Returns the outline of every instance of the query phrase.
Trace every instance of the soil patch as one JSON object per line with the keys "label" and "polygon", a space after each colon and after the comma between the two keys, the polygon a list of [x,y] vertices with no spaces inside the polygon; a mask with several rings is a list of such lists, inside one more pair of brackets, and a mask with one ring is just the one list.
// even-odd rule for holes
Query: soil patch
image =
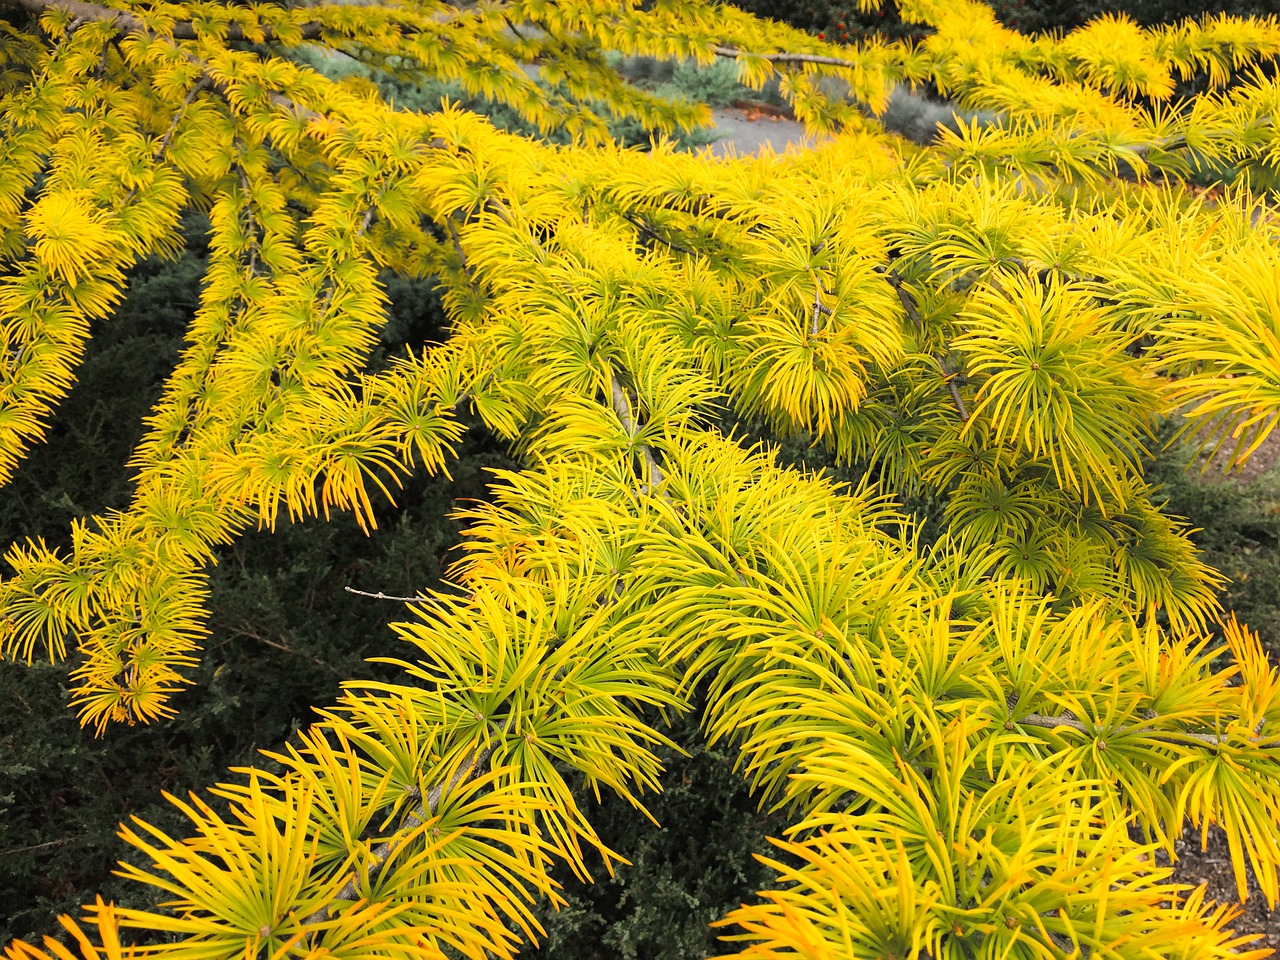
{"label": "soil patch", "polygon": [[[1215,828],[1209,832],[1207,849],[1201,851],[1201,839],[1198,831],[1189,831],[1174,844],[1179,858],[1175,866],[1174,879],[1179,882],[1206,886],[1206,900],[1236,904],[1242,912],[1231,924],[1238,934],[1259,934],[1263,938],[1253,944],[1253,948],[1265,946],[1280,951],[1280,910],[1270,910],[1250,869],[1247,898],[1243,904],[1239,902],[1234,872],[1225,835]],[[1280,458],[1280,428],[1271,434],[1239,469],[1226,474],[1224,469],[1230,458],[1233,445],[1227,444],[1214,455],[1201,455],[1191,467],[1189,475],[1205,484],[1248,484],[1275,468]]]}
{"label": "soil patch", "polygon": [[1214,827],[1209,833],[1207,850],[1201,852],[1199,832],[1189,831],[1174,844],[1179,858],[1173,878],[1176,882],[1206,886],[1206,901],[1237,904],[1242,913],[1229,924],[1237,935],[1258,934],[1263,938],[1251,944],[1252,948],[1267,947],[1280,951],[1280,910],[1269,909],[1251,870],[1249,876],[1247,899],[1244,903],[1239,903],[1234,873],[1225,835]]}
{"label": "soil patch", "polygon": [[1236,470],[1226,473],[1225,468],[1230,460],[1235,444],[1229,440],[1215,455],[1202,454],[1192,468],[1193,474],[1202,467],[1204,468],[1197,478],[1206,483],[1219,483],[1229,480],[1247,484],[1273,469],[1280,458],[1280,428],[1276,428],[1244,464]]}

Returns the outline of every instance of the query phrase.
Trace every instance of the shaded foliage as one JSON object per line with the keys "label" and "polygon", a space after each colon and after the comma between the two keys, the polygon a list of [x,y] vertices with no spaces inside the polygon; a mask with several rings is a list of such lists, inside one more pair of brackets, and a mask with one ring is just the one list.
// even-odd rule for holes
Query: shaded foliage
{"label": "shaded foliage", "polygon": [[[1103,14],[1125,14],[1144,25],[1170,23],[1207,14],[1225,14],[1244,17],[1275,14],[1274,5],[1267,0],[993,0],[990,4],[998,19],[1007,26],[1025,33],[1072,30]],[[887,3],[882,10],[862,12],[855,0],[735,0],[733,5],[759,16],[778,20],[799,28],[824,33],[831,42],[878,34],[890,39],[919,39],[928,32],[917,24],[904,23],[897,13],[897,4]]]}
{"label": "shaded foliage", "polygon": [[786,827],[785,817],[762,812],[741,775],[735,771],[736,751],[706,746],[693,713],[675,721],[670,736],[686,753],[665,749],[659,752],[666,767],[661,793],[647,804],[658,827],[613,794],[603,794],[599,806],[583,795],[604,842],[632,862],[616,867],[612,877],[601,871],[593,884],[562,876],[567,905],[556,912],[544,905],[540,918],[549,935],[538,948],[526,948],[523,955],[541,960],[589,960],[605,951],[624,960],[685,960],[733,952],[730,944],[720,941],[709,925],[739,903],[757,898],[754,892],[769,882],[769,871],[752,855],[770,850],[766,837],[779,835]]}
{"label": "shaded foliage", "polygon": [[[167,723],[114,729],[103,739],[80,727],[67,705],[70,663],[53,666],[0,662],[0,701],[10,705],[0,759],[0,939],[41,935],[55,926],[55,917],[100,892],[122,904],[143,906],[138,889],[110,875],[116,861],[132,850],[116,836],[117,823],[135,814],[165,829],[180,829],[182,817],[160,792],[182,795],[223,778],[227,767],[259,761],[256,750],[281,747],[288,736],[312,719],[312,705],[333,701],[343,679],[389,672],[365,661],[371,656],[392,654],[398,645],[386,624],[403,615],[403,606],[346,593],[344,586],[407,596],[438,582],[460,525],[447,517],[458,501],[485,497],[486,469],[514,465],[485,435],[472,431],[449,478],[414,476],[392,505],[384,499],[375,504],[380,530],[366,538],[350,514],[249,534],[222,550],[212,576],[211,636],[191,687],[178,697],[181,718]],[[204,248],[201,217],[188,222],[189,249],[172,263],[149,259],[133,271],[128,296],[115,316],[96,330],[76,385],[59,409],[46,443],[34,450],[0,499],[0,541],[40,536],[55,544],[73,517],[126,506],[132,489],[124,466],[177,355],[197,300]],[[432,285],[386,277],[391,306],[376,360],[443,335],[442,314]]]}

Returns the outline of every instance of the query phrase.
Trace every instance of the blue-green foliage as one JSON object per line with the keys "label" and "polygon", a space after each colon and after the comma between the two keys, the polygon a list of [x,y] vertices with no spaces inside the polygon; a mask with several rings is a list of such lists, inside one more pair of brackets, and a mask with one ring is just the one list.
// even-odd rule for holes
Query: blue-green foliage
{"label": "blue-green foliage", "polygon": [[[460,82],[451,81],[407,79],[395,73],[396,64],[388,64],[386,69],[372,68],[356,61],[323,55],[317,52],[305,52],[298,56],[332,79],[364,80],[376,86],[384,98],[404,109],[430,113],[441,110],[442,103],[447,102],[486,116],[498,129],[550,143],[568,144],[572,137],[563,129],[543,133],[505,104],[467,94]],[[656,134],[633,118],[606,117],[611,137],[625,147],[647,147]],[[670,137],[678,151],[691,152],[712,142],[715,138],[707,131],[677,132]],[[673,95],[693,93],[690,99],[701,99],[698,79],[686,71],[666,92]],[[550,84],[536,76],[535,81],[545,89],[573,102],[573,97],[563,86]],[[718,90],[723,71],[712,71],[716,80],[711,86]],[[600,104],[584,104],[598,111]]]}
{"label": "blue-green foliage", "polygon": [[737,82],[737,67],[732,61],[720,60],[706,67],[699,67],[694,61],[682,60],[674,67],[671,80],[657,87],[657,94],[673,98],[681,97],[694,102],[703,102],[713,107],[723,107],[754,93]]}

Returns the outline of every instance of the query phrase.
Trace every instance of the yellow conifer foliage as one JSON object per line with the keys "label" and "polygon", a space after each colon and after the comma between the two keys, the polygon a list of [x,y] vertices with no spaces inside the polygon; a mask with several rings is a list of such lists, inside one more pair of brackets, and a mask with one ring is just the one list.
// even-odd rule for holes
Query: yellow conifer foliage
{"label": "yellow conifer foliage", "polygon": [[[423,595],[406,624],[402,683],[355,683],[276,762],[212,789],[231,804],[225,817],[199,797],[173,801],[191,822],[187,840],[135,821],[122,833],[151,863],[124,872],[169,899],[152,910],[88,906],[97,934],[66,920],[78,946],[11,944],[8,957],[505,957],[538,932],[530,902],[556,894],[550,866],[611,862],[561,770],[641,804],[659,775],[650,710],[681,711],[703,689],[708,737],[733,741],[762,800],[786,806],[796,821],[766,901],[729,916],[747,956],[1238,956],[1231,911],[1171,882],[1150,857],[1192,826],[1225,830],[1241,890],[1251,866],[1270,904],[1280,898],[1279,686],[1256,635],[1231,621],[1224,661],[1209,640],[1220,579],[1156,502],[1140,468],[1157,419],[1182,410],[1245,458],[1276,425],[1280,384],[1279,231],[1260,192],[1278,173],[1274,78],[1229,76],[1280,53],[1280,22],[1215,18],[1154,31],[1108,17],[1064,38],[1021,38],[972,1],[913,0],[902,12],[937,29],[921,47],[835,48],[790,29],[695,1],[515,0],[460,9],[438,2],[287,7],[201,3],[108,7],[71,0],[5,0],[0,44],[0,480],[10,475],[69,383],[91,323],[107,320],[131,262],[175,247],[183,209],[209,210],[211,262],[187,345],[133,458],[137,491],[127,511],[75,523],[67,551],[34,540],[10,548],[0,595],[0,647],[7,656],[77,656],[75,702],[86,725],[163,718],[204,633],[205,566],[247,525],[344,509],[371,524],[370,483],[389,491],[409,469],[443,470],[467,406],[532,465],[496,480],[494,505],[476,508],[455,592]],[[722,161],[606,145],[599,115],[543,93],[519,67],[534,57],[573,93],[667,131],[707,117],[631,90],[596,55],[604,51],[738,61],[740,80],[758,89],[774,75],[811,131],[848,127],[833,143],[803,155]],[[453,107],[430,116],[394,110],[370,91],[330,82],[289,55],[306,42],[405,72],[454,79],[578,140],[559,149],[508,136]],[[915,151],[823,93],[821,77],[839,78],[874,112],[897,82],[921,81],[998,117]],[[373,376],[362,371],[385,314],[377,273],[440,277],[454,327],[450,338]],[[853,491],[786,468],[712,429],[720,404],[871,465],[877,480]],[[1242,169],[1242,185],[1208,207],[1180,187],[1193,152]],[[946,499],[947,534],[926,549],[893,498],[922,490]],[[1180,110],[1167,103],[1173,78],[1204,70],[1216,88]],[[166,933],[163,945],[122,947],[132,929]]]}

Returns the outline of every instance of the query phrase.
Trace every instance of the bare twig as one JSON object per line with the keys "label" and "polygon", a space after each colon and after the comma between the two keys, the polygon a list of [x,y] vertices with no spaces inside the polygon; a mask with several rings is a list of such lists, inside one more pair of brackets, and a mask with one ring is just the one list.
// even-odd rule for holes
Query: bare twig
{"label": "bare twig", "polygon": [[966,423],[969,418],[969,414],[955,382],[956,372],[948,370],[942,357],[935,354],[934,358],[940,369],[953,400],[957,407],[961,420]]}
{"label": "bare twig", "polygon": [[394,596],[379,592],[370,592],[364,591],[348,586],[344,586],[344,590],[347,592],[375,599],[397,601],[412,603],[423,603],[428,602],[426,597],[410,597]]}
{"label": "bare twig", "polygon": [[917,331],[923,331],[923,318],[914,299],[909,292],[905,290],[903,278],[894,270],[890,269],[883,272],[886,278],[894,289],[910,321]]}
{"label": "bare twig", "polygon": [[[147,34],[151,33],[140,18],[126,11],[77,0],[0,0],[0,5],[19,8],[37,16],[50,9],[61,9],[71,14],[77,22],[98,21],[113,23],[122,33]],[[249,40],[266,43],[276,42],[281,38],[275,29],[263,23],[247,28],[235,23],[225,24],[224,40],[236,42]],[[192,21],[178,21],[173,24],[169,35],[175,40],[197,40],[200,36]],[[301,41],[311,41],[322,39],[326,28],[322,22],[307,21],[298,25]],[[466,10],[436,12],[427,19],[438,25],[446,25],[468,14]],[[420,32],[416,28],[406,24],[401,26],[402,32],[409,34]]]}
{"label": "bare twig", "polygon": [[0,858],[7,858],[13,855],[70,844],[84,842],[87,838],[83,836],[74,836],[46,842],[0,851]]}
{"label": "bare twig", "polygon": [[818,288],[815,292],[812,320],[810,330],[810,335],[815,336],[819,333],[820,327],[820,317],[822,314],[833,315],[833,311],[820,302],[821,283],[820,282]]}
{"label": "bare twig", "polygon": [[722,46],[715,46],[712,51],[718,56],[729,58],[737,58],[745,56],[757,57],[776,63],[811,63],[838,66],[859,69],[862,65],[854,61],[835,57],[811,54],[787,53],[757,53],[739,50]]}
{"label": "bare twig", "polygon": [[503,18],[509,29],[514,33],[517,38],[523,42],[528,42],[528,38],[521,34],[512,21],[504,13]]}

